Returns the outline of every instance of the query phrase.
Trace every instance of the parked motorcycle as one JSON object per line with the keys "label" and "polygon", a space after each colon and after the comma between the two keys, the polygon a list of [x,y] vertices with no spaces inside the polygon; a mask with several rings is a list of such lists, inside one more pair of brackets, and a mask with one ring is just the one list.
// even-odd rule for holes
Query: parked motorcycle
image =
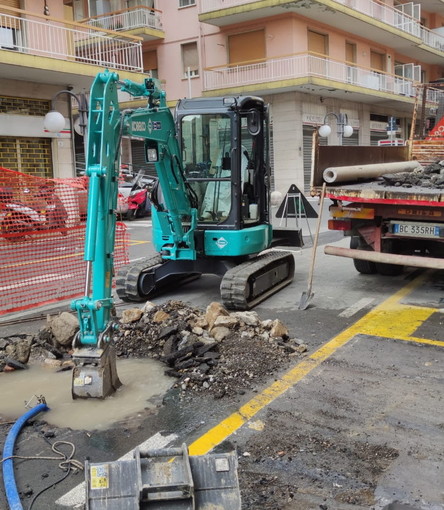
{"label": "parked motorcycle", "polygon": [[[14,198],[14,194],[11,189],[5,188],[0,188],[0,236],[12,242],[22,240],[28,236],[40,231],[50,231],[59,230],[62,235],[66,235],[66,226],[67,212],[61,200],[49,186],[43,186],[38,190],[34,196],[23,202]],[[26,194],[31,193],[29,189],[23,191]]]}

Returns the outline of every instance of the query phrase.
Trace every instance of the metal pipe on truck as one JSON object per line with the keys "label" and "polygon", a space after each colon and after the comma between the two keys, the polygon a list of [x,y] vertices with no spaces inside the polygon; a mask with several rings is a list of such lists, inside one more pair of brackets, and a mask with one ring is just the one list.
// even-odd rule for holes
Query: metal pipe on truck
{"label": "metal pipe on truck", "polygon": [[324,170],[323,175],[324,182],[331,183],[354,181],[361,181],[379,177],[386,174],[410,172],[424,168],[418,161],[412,160],[414,161],[408,161],[385,163],[358,165],[335,167],[329,167]]}

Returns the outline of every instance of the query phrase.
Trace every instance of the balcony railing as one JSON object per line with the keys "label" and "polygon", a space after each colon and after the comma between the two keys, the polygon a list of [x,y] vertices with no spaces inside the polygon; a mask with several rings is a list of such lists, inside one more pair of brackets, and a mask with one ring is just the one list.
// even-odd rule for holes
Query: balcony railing
{"label": "balcony railing", "polygon": [[92,26],[105,28],[109,30],[126,31],[142,27],[146,27],[158,30],[162,30],[161,12],[152,8],[141,6],[135,7],[100,16],[93,17],[86,20],[84,22]]}
{"label": "balcony railing", "polygon": [[[394,28],[401,30],[422,40],[424,44],[440,51],[444,51],[444,37],[436,33],[431,30],[421,26],[420,21],[396,9],[373,0],[334,0],[339,4],[343,5],[384,23]],[[200,14],[207,13],[227,8],[245,5],[258,1],[256,0],[201,0],[200,5]]]}
{"label": "balcony railing", "polygon": [[114,69],[138,72],[142,72],[142,54],[141,39],[137,37],[107,33],[96,28],[78,23],[49,18],[17,9],[8,8],[9,11],[17,12],[17,15],[0,14],[0,50],[11,50],[32,55],[84,63],[107,67]]}
{"label": "balcony railing", "polygon": [[416,93],[415,81],[391,74],[352,65],[309,53],[304,53],[236,65],[213,67],[204,70],[204,90],[206,91],[263,84],[269,87],[272,82],[310,77],[315,77],[334,81],[377,91],[410,97],[414,97]]}

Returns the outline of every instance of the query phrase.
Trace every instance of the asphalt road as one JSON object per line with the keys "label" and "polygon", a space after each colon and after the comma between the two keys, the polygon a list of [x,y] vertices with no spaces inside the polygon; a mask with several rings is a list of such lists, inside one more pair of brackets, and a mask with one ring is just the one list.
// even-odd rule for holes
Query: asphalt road
{"label": "asphalt road", "polygon": [[[401,276],[359,275],[349,260],[324,255],[322,246],[318,249],[312,288],[314,295],[307,310],[298,310],[301,295],[306,289],[312,253],[308,226],[314,234],[316,221],[303,219],[301,226],[308,245],[295,253],[296,275],[293,283],[255,309],[262,319],[281,319],[293,337],[303,340],[308,346],[307,356],[284,373],[271,375],[256,391],[230,400],[203,398],[182,401],[174,391],[167,392],[155,409],[102,431],[55,429],[56,439],[72,441],[76,446],[76,458],[98,462],[113,461],[143,442],[155,447],[187,444],[194,455],[235,448],[239,457],[239,475],[244,509],[298,510],[411,508],[436,510],[444,508],[444,491],[442,481],[444,466],[443,340],[444,272],[406,270]],[[17,483],[27,504],[38,491],[62,476],[52,462],[16,460]],[[83,474],[70,476],[39,496],[32,509],[73,508],[84,499]],[[219,299],[217,277],[205,276],[176,291],[157,298],[156,303],[177,298],[200,309]],[[49,455],[43,432],[54,428],[38,421],[22,430],[17,449],[21,455]],[[126,223],[132,236],[131,259],[147,256],[152,249],[149,239],[149,221],[144,219]],[[345,240],[326,231],[324,215],[319,244],[334,243],[345,246]],[[36,329],[38,322],[0,327],[0,334]],[[0,508],[6,507],[3,493],[0,497]],[[55,313],[55,309],[43,309],[42,313]],[[128,306],[117,302],[119,311]]]}

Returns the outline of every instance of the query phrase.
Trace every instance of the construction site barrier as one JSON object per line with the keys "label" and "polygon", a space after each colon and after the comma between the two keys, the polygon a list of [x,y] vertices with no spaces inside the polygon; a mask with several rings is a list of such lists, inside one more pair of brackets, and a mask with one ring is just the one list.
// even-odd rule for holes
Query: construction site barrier
{"label": "construction site barrier", "polygon": [[[82,295],[84,291],[86,264],[83,258],[84,250],[87,203],[87,178],[59,179],[46,179],[32,176],[0,167],[0,315],[30,308]],[[116,239],[114,255],[114,264],[116,269],[128,262],[128,236],[125,224],[118,222],[116,229]]]}

